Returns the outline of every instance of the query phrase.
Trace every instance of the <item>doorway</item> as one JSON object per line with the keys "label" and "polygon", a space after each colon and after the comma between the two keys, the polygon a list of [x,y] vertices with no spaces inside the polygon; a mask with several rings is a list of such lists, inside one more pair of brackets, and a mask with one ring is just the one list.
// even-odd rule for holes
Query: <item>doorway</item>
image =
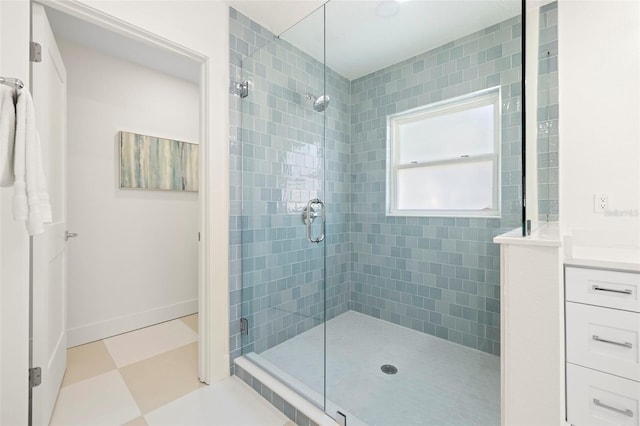
{"label": "doorway", "polygon": [[[48,117],[51,111],[68,110],[68,130],[54,128],[67,144],[67,148],[45,159],[53,185],[50,191],[56,195],[62,194],[54,205],[62,222],[67,222],[66,232],[53,234],[51,240],[65,239],[54,267],[40,263],[39,251],[45,253],[50,244],[36,238],[32,242],[33,298],[33,366],[41,366],[44,386],[34,388],[32,397],[33,423],[48,423],[66,367],[65,357],[51,354],[64,353],[68,348],[189,315],[198,311],[198,295],[202,286],[201,225],[204,193],[127,191],[119,187],[119,144],[122,131],[192,143],[202,141],[200,62],[159,44],[155,45],[99,27],[59,11],[33,4],[34,28],[42,16],[51,22],[51,42],[61,41],[58,50],[43,45],[43,63],[32,63],[34,103]],[[50,91],[48,81],[38,84],[36,67],[45,67],[49,50],[57,50],[70,69],[68,90],[61,90],[62,103],[42,98],[39,92]],[[45,281],[58,283],[56,291],[39,292]],[[60,334],[47,323],[62,325]],[[197,376],[206,381],[201,363]],[[44,135],[53,129],[49,126],[39,130]],[[172,325],[190,329],[184,321]],[[47,125],[60,120],[46,118]],[[34,30],[34,41],[39,34]]]}

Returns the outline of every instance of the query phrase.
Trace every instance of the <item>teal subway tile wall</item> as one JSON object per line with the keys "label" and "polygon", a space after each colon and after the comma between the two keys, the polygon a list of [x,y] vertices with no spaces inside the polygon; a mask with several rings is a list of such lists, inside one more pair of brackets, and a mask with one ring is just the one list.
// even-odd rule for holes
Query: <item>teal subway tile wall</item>
{"label": "teal subway tile wall", "polygon": [[[326,320],[350,309],[497,355],[500,349],[499,248],[491,240],[499,233],[520,226],[521,170],[520,102],[521,86],[521,18],[515,17],[351,82],[234,10],[230,9],[231,80],[240,81],[250,75],[253,93],[244,100],[231,95],[231,134],[230,299],[231,358],[253,350],[258,353],[321,323]],[[496,86],[500,86],[502,101],[501,158],[502,218],[392,217],[385,214],[386,115]],[[308,244],[300,212],[308,200],[317,196],[327,201],[326,273],[321,247]],[[315,112],[306,94],[321,95],[325,84],[332,103],[323,113]],[[239,318],[249,316],[250,336],[240,336]]]}
{"label": "teal subway tile wall", "polygon": [[[499,247],[491,241],[499,232],[519,226],[521,211],[521,150],[520,127],[521,59],[520,20],[513,18],[351,82],[352,212],[359,219],[351,223],[353,247],[351,285],[351,309],[497,355],[500,351],[499,312]],[[501,177],[502,181],[502,219],[385,216],[386,115],[474,92],[495,86],[501,86],[502,108]]]}
{"label": "teal subway tile wall", "polygon": [[[232,112],[236,119],[231,130],[232,206],[230,243],[232,248],[231,271],[231,358],[246,352],[261,352],[319,324],[328,319],[349,309],[350,242],[349,238],[350,144],[349,81],[282,39],[274,38],[271,33],[231,8],[232,57],[239,60],[231,64],[234,81],[250,80],[250,95],[241,101],[232,96]],[[322,198],[327,204],[326,244],[316,245],[307,242],[302,212],[308,200]],[[323,93],[326,84],[326,93],[331,93],[331,107],[322,113],[313,110],[313,99]],[[238,323],[240,317],[248,318],[249,334],[243,342]],[[261,48],[254,40],[271,40]],[[324,249],[327,257],[325,270]]]}

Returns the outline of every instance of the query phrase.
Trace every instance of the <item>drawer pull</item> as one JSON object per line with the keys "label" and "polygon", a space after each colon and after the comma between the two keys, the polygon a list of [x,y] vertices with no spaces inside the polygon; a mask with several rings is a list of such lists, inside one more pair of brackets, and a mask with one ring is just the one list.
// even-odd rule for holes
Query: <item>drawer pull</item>
{"label": "drawer pull", "polygon": [[621,294],[630,295],[633,293],[631,289],[619,290],[601,287],[596,285],[595,284],[592,288],[596,291],[601,291],[606,292],[617,293]]}
{"label": "drawer pull", "polygon": [[625,347],[630,349],[633,347],[632,343],[628,342],[618,342],[600,338],[598,335],[594,335],[592,336],[593,340],[601,342],[620,346]]}
{"label": "drawer pull", "polygon": [[632,411],[628,409],[621,409],[614,407],[608,405],[600,402],[599,399],[593,398],[593,402],[595,405],[603,408],[617,413],[628,417],[633,417],[633,411]]}

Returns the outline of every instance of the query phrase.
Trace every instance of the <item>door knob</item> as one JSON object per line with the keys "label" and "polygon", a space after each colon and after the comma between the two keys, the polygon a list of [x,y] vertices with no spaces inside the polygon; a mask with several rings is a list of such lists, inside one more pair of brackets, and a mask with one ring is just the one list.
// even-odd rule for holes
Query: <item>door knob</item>
{"label": "door knob", "polygon": [[65,241],[69,240],[68,239],[77,237],[79,235],[78,233],[74,233],[67,231],[65,231]]}

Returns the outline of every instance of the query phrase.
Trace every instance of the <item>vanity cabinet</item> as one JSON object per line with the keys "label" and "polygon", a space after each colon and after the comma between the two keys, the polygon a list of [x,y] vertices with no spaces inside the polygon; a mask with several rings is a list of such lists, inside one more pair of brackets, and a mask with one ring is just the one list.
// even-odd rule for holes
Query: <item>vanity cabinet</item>
{"label": "vanity cabinet", "polygon": [[566,383],[567,421],[574,426],[599,425],[640,425],[640,324],[640,273],[565,266],[566,321]]}

